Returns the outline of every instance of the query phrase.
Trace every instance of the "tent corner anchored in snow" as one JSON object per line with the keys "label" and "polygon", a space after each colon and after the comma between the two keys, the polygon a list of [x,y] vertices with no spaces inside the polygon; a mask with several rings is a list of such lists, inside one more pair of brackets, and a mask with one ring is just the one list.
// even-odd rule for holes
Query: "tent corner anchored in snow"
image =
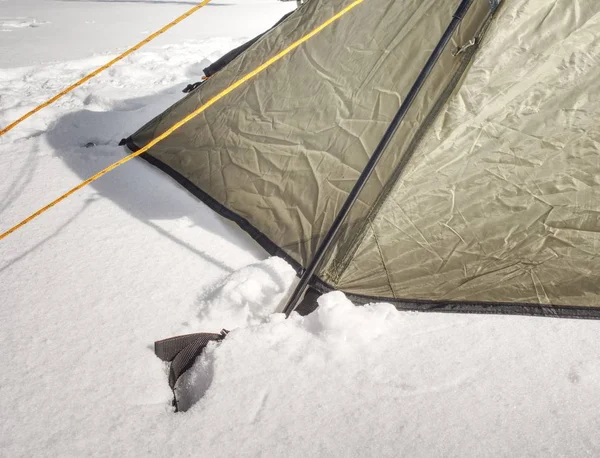
{"label": "tent corner anchored in snow", "polygon": [[[471,0],[462,19],[370,177],[311,282],[312,291],[343,290],[356,304],[386,300],[401,309],[520,314],[592,318],[600,316],[600,1],[533,0]],[[364,167],[458,7],[460,0],[367,0],[142,155],[222,215],[236,222],[270,253],[287,259],[300,273],[307,267]],[[219,71],[126,140],[130,149],[137,150],[219,92],[350,4],[351,0],[310,0],[266,33],[224,57],[215,67]]]}

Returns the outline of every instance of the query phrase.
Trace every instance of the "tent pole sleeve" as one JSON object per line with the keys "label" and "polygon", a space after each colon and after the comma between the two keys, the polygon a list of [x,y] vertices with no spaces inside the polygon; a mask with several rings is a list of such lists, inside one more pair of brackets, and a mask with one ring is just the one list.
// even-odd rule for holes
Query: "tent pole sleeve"
{"label": "tent pole sleeve", "polygon": [[383,153],[417,97],[429,75],[467,12],[473,0],[462,0],[453,16],[451,21],[417,78],[374,151],[328,231],[301,277],[297,286],[288,301],[284,309],[285,314],[288,318],[298,305],[325,255],[335,239],[364,186],[370,177]]}

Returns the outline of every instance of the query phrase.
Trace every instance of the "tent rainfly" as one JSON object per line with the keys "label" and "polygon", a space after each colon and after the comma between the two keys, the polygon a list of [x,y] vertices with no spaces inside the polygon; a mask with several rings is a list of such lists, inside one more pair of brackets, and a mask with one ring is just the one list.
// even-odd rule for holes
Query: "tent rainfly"
{"label": "tent rainfly", "polygon": [[[600,25],[599,0],[471,0],[463,18],[392,139],[311,282],[313,293],[341,289],[357,304],[384,300],[404,309],[600,318]],[[283,257],[300,272],[306,268],[360,174],[455,12],[461,0],[367,0],[224,98],[143,155],[220,214],[236,222],[271,254]],[[309,0],[269,31],[210,67],[211,78],[193,87],[185,97],[126,140],[131,151],[139,149],[216,94],[351,4],[351,0]]]}

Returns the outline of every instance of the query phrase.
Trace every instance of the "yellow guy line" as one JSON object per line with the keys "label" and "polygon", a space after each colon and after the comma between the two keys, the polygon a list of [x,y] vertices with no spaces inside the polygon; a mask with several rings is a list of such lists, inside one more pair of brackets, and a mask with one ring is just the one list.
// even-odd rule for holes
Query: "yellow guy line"
{"label": "yellow guy line", "polygon": [[138,151],[127,156],[111,165],[89,178],[10,229],[0,235],[0,241],[74,193],[96,180],[102,176],[147,151],[161,141],[169,136],[178,129],[196,117],[225,96],[249,80],[269,67],[305,42],[336,21],[345,14],[366,0],[356,0],[350,4],[328,20],[252,71],[241,78],[205,103],[193,112],[175,124],[162,134],[151,141]]}
{"label": "yellow guy line", "polygon": [[208,4],[212,0],[204,0],[173,21],[162,28],[106,64],[86,76],[77,82],[27,113],[0,131],[0,137],[34,114],[58,100],[67,94],[115,64],[168,30],[182,21],[200,9]]}

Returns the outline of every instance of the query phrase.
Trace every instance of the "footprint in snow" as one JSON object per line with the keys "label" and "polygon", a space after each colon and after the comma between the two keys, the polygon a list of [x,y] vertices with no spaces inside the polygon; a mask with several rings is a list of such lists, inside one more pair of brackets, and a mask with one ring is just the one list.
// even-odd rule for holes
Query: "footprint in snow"
{"label": "footprint in snow", "polygon": [[6,18],[0,17],[0,31],[5,32],[10,32],[16,29],[23,28],[35,28],[48,23],[44,21],[37,21],[36,19],[32,18],[19,17],[15,18]]}

